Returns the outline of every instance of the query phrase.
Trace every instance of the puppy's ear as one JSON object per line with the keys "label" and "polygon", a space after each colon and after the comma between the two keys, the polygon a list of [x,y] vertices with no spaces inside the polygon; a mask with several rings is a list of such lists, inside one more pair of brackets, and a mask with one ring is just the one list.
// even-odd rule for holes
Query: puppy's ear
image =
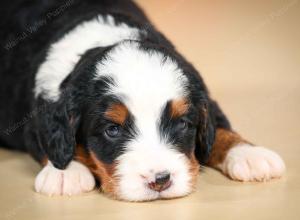
{"label": "puppy's ear", "polygon": [[212,106],[208,102],[203,104],[199,107],[200,115],[198,123],[197,135],[196,144],[195,154],[200,163],[205,164],[210,154],[215,137],[215,125],[214,114]]}
{"label": "puppy's ear", "polygon": [[89,80],[92,80],[95,67],[94,65],[96,60],[101,60],[101,58],[110,47],[100,47],[89,50],[82,55],[80,60],[76,65],[73,70],[61,84],[60,87],[61,93],[58,101],[53,102],[47,101],[40,97],[37,104],[39,106],[46,104],[45,111],[39,114],[38,120],[36,120],[40,148],[43,149],[46,155],[56,168],[60,169],[64,169],[73,158],[75,153],[76,141],[76,135],[80,120],[80,112],[85,105],[86,97],[94,95],[93,89],[93,85],[89,84]]}
{"label": "puppy's ear", "polygon": [[76,142],[75,136],[79,121],[80,115],[70,108],[70,104],[65,98],[54,103],[49,103],[45,104],[45,111],[39,116],[38,125],[38,130],[41,147],[43,148],[48,158],[53,164],[56,168],[60,169],[64,169],[69,163],[73,158],[75,150]]}

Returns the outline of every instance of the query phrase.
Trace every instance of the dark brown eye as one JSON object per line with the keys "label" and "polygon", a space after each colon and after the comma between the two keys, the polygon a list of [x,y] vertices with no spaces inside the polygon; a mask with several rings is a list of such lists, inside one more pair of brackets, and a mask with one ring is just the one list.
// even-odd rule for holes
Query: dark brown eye
{"label": "dark brown eye", "polygon": [[119,136],[120,134],[120,126],[114,125],[113,125],[109,127],[105,130],[106,135],[111,138],[114,138]]}
{"label": "dark brown eye", "polygon": [[178,129],[183,130],[185,130],[188,126],[188,122],[182,119],[181,119],[178,124]]}

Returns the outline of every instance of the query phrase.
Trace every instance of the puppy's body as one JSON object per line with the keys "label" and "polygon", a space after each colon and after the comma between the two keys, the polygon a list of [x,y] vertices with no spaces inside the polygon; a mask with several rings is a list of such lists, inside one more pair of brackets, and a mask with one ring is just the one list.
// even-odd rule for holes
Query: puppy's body
{"label": "puppy's body", "polygon": [[[126,23],[143,24],[148,25],[144,28],[150,28],[148,21],[142,11],[135,6],[131,1],[123,0],[103,0],[99,1],[93,0],[82,1],[74,0],[64,1],[66,2],[52,0],[50,1],[25,1],[21,0],[11,1],[1,1],[1,30],[0,41],[1,39],[0,58],[1,66],[0,70],[1,78],[0,84],[1,92],[1,101],[0,105],[1,113],[0,117],[1,125],[1,141],[3,146],[10,146],[10,148],[25,150],[24,141],[24,133],[25,123],[24,118],[30,119],[32,114],[43,110],[41,106],[37,106],[34,96],[35,79],[39,66],[45,62],[46,56],[49,49],[54,42],[63,37],[66,33],[82,23],[89,20],[96,19],[99,15],[104,17],[109,14],[114,14],[118,21],[126,20]],[[83,37],[88,37],[86,33]],[[100,41],[103,36],[99,36]],[[18,94],[22,94],[21,98]]]}
{"label": "puppy's body", "polygon": [[[76,194],[93,189],[94,181],[91,173],[100,181],[103,191],[119,199],[138,201],[183,196],[191,192],[195,186],[198,169],[198,161],[221,170],[232,178],[243,181],[262,180],[281,176],[285,166],[278,155],[262,147],[254,147],[231,130],[229,122],[216,103],[210,99],[207,89],[197,71],[176,50],[170,42],[151,25],[141,10],[132,1],[82,1],[70,0],[64,4],[54,1],[34,1],[34,5],[19,1],[10,7],[3,20],[2,29],[7,34],[1,35],[1,42],[5,45],[1,50],[1,103],[1,112],[0,116],[2,132],[0,137],[1,143],[11,148],[29,151],[33,157],[45,166],[36,179],[36,191],[47,194]],[[35,21],[41,21],[35,33],[29,34],[28,29]],[[25,36],[13,40],[10,35],[20,36],[25,31]]]}

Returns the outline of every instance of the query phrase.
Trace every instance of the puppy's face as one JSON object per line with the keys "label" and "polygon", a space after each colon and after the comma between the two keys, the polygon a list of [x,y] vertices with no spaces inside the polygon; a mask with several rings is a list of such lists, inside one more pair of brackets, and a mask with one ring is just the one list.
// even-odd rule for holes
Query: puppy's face
{"label": "puppy's face", "polygon": [[200,91],[194,91],[199,87],[191,85],[191,80],[175,60],[154,49],[142,48],[137,42],[125,42],[110,49],[95,65],[92,81],[94,85],[89,87],[100,88],[88,97],[82,115],[80,134],[83,145],[87,153],[81,156],[82,161],[87,164],[101,183],[101,187],[104,192],[118,199],[133,201],[139,201],[178,197],[184,196],[192,191],[196,182],[199,166],[194,154],[197,137],[202,135],[198,132],[207,132],[199,127],[199,123],[205,124],[205,97],[199,97]]}

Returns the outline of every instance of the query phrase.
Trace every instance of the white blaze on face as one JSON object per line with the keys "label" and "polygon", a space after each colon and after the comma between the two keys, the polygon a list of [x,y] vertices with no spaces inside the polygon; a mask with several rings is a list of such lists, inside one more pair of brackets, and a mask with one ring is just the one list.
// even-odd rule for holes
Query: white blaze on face
{"label": "white blaze on face", "polygon": [[[183,154],[179,152],[160,138],[159,123],[162,112],[168,101],[185,97],[187,94],[185,87],[187,80],[175,62],[168,58],[164,61],[164,56],[157,52],[144,50],[139,48],[137,42],[125,42],[116,47],[108,54],[107,58],[97,65],[97,77],[108,76],[112,77],[115,83],[110,89],[108,93],[122,97],[125,104],[133,116],[135,125],[138,131],[138,135],[125,146],[125,151],[118,159],[118,165],[116,168],[116,173],[120,178],[117,195],[122,199],[134,201],[149,200],[160,198],[165,198],[182,196],[188,194],[191,190],[188,158]],[[154,180],[155,173],[166,171],[170,172],[172,184],[169,188],[161,192],[154,191],[149,189],[148,183]]]}

